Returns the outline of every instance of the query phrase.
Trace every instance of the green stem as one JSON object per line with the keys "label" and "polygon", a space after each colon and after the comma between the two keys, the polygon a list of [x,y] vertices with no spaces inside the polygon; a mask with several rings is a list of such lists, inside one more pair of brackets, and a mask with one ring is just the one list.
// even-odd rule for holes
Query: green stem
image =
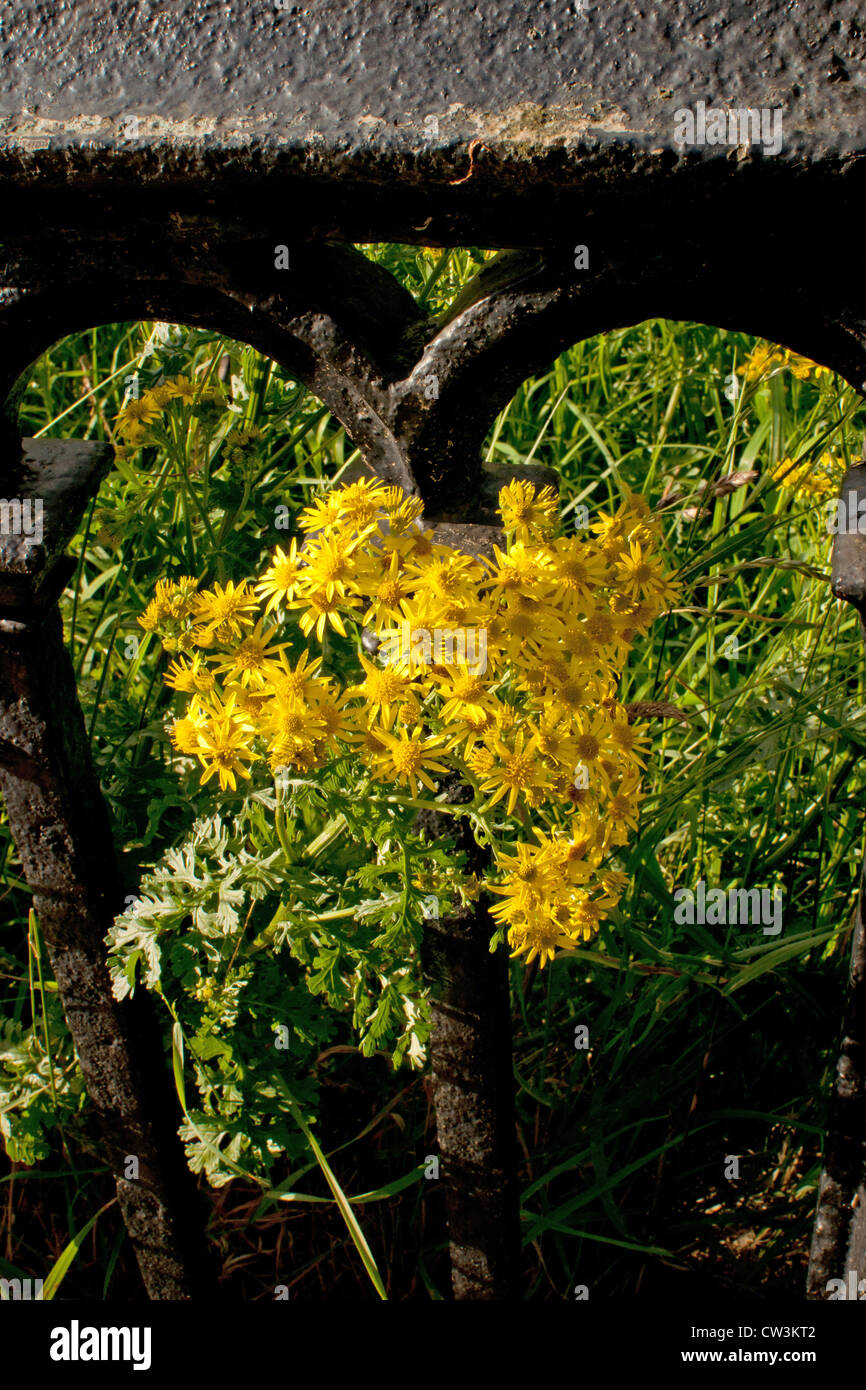
{"label": "green stem", "polygon": [[370,1279],[381,1300],[388,1301],[386,1292],[374,1258],[352,1209],[350,1200],[346,1197],[297,1104],[281,1076],[272,1074],[271,1079],[283,1098],[293,1118],[303,1133],[334,1196],[344,1221]]}
{"label": "green stem", "polygon": [[288,863],[291,863],[293,858],[291,845],[287,835],[287,823],[284,809],[278,795],[278,799],[275,812],[275,829],[281,847]]}

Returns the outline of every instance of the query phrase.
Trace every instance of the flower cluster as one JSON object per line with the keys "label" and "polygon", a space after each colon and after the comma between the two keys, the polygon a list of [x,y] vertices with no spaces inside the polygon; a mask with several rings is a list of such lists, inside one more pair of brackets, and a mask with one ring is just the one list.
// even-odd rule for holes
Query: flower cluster
{"label": "flower cluster", "polygon": [[844,471],[844,462],[826,450],[816,462],[805,461],[796,463],[789,457],[779,461],[773,472],[773,480],[783,487],[792,491],[799,500],[819,500],[838,496]]}
{"label": "flower cluster", "polygon": [[181,375],[173,379],[168,379],[146,390],[138,396],[128,397],[117,417],[116,428],[128,445],[137,445],[144,441],[148,429],[172,401],[178,400],[182,405],[192,406],[198,398],[197,387],[188,376]]}
{"label": "flower cluster", "polygon": [[788,349],[761,343],[754,348],[746,360],[743,370],[746,381],[754,381],[775,370],[789,369],[800,381],[812,380],[817,382],[824,378],[832,378],[832,373],[829,369],[795,353]]}
{"label": "flower cluster", "polygon": [[[177,654],[166,680],[188,700],[171,733],[176,749],[200,762],[203,782],[216,775],[221,788],[234,788],[253,763],[308,772],[341,755],[359,758],[372,776],[415,801],[445,773],[458,773],[476,792],[468,811],[490,839],[496,861],[488,885],[500,900],[493,912],[515,951],[544,962],[561,949],[589,939],[623,892],[624,878],[604,864],[636,826],[648,737],[616,699],[619,677],[632,645],[676,595],[659,553],[659,529],[644,498],[633,494],[598,518],[587,536],[559,534],[556,495],[515,481],[499,493],[506,542],[487,559],[438,544],[421,520],[421,502],[379,482],[363,480],[325,494],[300,514],[305,543],[277,549],[258,582],[228,583],[197,593],[192,579],[162,583],[140,622]],[[346,637],[344,657],[354,663],[354,683],[328,675],[328,649]],[[294,610],[309,646],[290,656],[286,618]]]}

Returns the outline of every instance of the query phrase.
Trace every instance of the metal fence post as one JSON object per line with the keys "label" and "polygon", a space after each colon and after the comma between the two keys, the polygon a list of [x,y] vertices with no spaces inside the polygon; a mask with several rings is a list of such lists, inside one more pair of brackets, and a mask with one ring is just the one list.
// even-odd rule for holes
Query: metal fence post
{"label": "metal fence post", "polygon": [[189,1299],[213,1287],[207,1272],[203,1215],[177,1132],[179,1116],[150,1000],[141,990],[133,1001],[117,1002],[111,988],[103,937],[123,904],[108,815],[92,765],[71,660],[65,647],[57,599],[69,569],[61,556],[63,541],[81,517],[81,504],[112,460],[110,445],[52,441],[27,441],[18,474],[22,496],[39,499],[45,509],[43,543],[32,546],[24,535],[3,538],[0,556],[0,788],[89,1096],[99,1117],[107,1158],[116,1179],[118,1200],[150,1298]]}

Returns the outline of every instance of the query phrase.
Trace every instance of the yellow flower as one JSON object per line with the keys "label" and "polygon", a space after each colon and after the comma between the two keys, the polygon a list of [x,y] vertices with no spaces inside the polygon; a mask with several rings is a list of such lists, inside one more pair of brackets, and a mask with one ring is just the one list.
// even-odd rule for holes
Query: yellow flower
{"label": "yellow flower", "polygon": [[317,498],[308,506],[302,510],[298,519],[299,527],[305,531],[323,531],[327,533],[338,521],[341,512],[340,491],[335,489],[328,492],[322,497]]}
{"label": "yellow flower", "polygon": [[344,526],[347,531],[368,531],[374,523],[385,516],[384,503],[389,491],[379,479],[362,479],[357,482],[330,491],[322,498],[318,498],[300,514],[299,523],[302,530],[327,532],[337,525]]}
{"label": "yellow flower", "polygon": [[274,634],[266,635],[262,631],[264,619],[260,619],[253,630],[243,637],[239,644],[229,652],[225,660],[215,666],[215,670],[230,680],[237,679],[242,686],[262,687],[272,672],[278,671],[276,661],[288,644],[273,645]]}
{"label": "yellow flower", "polygon": [[378,518],[389,495],[389,489],[378,479],[362,479],[339,489],[336,495],[340,510],[340,520],[346,521],[359,528],[364,528]]}
{"label": "yellow flower", "polygon": [[385,569],[376,560],[374,570],[358,568],[359,588],[371,600],[363,618],[364,624],[378,628],[381,624],[398,619],[401,612],[401,603],[411,595],[411,585],[401,570],[401,556],[395,551],[391,552]]}
{"label": "yellow flower", "polygon": [[149,394],[155,405],[160,411],[164,409],[176,395],[175,387],[172,382],[166,381],[152,388]]}
{"label": "yellow flower", "polygon": [[353,538],[321,538],[307,544],[304,554],[305,563],[300,576],[300,590],[302,597],[307,590],[316,593],[323,593],[328,601],[336,599],[343,601],[350,594],[356,594],[359,588],[353,576],[357,565],[352,556],[358,542]]}
{"label": "yellow flower", "polygon": [[[449,724],[447,728],[448,740],[446,750],[450,751],[462,746],[462,755],[468,766],[477,771],[475,760],[486,756],[486,750],[475,749],[480,740],[496,733],[497,723],[495,713],[487,710],[472,714],[468,714],[461,720]],[[493,757],[492,752],[489,756],[492,764]]]}
{"label": "yellow flower", "polygon": [[312,705],[325,737],[333,741],[346,737],[357,728],[357,711],[349,704],[350,696],[348,692],[341,692],[334,690],[329,680],[325,678],[318,682],[311,694]]}
{"label": "yellow flower", "polygon": [[613,719],[610,726],[609,741],[612,748],[623,760],[643,768],[645,764],[643,760],[647,753],[649,740],[645,732],[646,726],[632,726],[628,722],[626,717]]}
{"label": "yellow flower", "polygon": [[198,745],[194,752],[205,769],[201,779],[203,785],[217,774],[221,790],[236,790],[236,776],[240,776],[249,780],[250,774],[244,764],[255,756],[250,746],[250,732],[248,728],[234,719],[232,707],[228,704],[210,715],[198,731]]}
{"label": "yellow flower", "polygon": [[573,721],[574,750],[579,763],[591,771],[600,766],[602,761],[609,752],[610,719],[602,709],[592,710],[583,709],[577,712]]}
{"label": "yellow flower", "polygon": [[505,900],[491,909],[491,915],[507,919],[542,904],[556,888],[542,854],[536,846],[518,843],[514,855],[500,855],[497,866],[506,873],[504,885],[491,887],[491,892],[503,896]]}
{"label": "yellow flower", "polygon": [[530,546],[518,541],[509,547],[506,554],[494,545],[494,563],[489,567],[488,582],[492,593],[504,595],[519,594],[533,595],[539,582],[550,572],[550,553],[548,549]]}
{"label": "yellow flower", "polygon": [[592,679],[581,665],[573,660],[568,665],[565,678],[555,687],[555,699],[562,712],[573,715],[582,710],[591,699]]}
{"label": "yellow flower", "polygon": [[232,684],[226,687],[226,694],[234,697],[236,707],[239,715],[247,716],[247,721],[250,726],[260,728],[263,721],[263,712],[267,706],[271,697],[265,692],[252,690],[248,686]]}
{"label": "yellow flower", "polygon": [[161,619],[165,616],[163,606],[158,600],[152,599],[148,604],[143,614],[140,614],[137,620],[140,626],[147,632],[155,632],[158,628]]}
{"label": "yellow flower", "polygon": [[525,955],[527,965],[538,956],[540,968],[544,968],[545,964],[555,958],[557,949],[570,946],[571,942],[557,922],[542,914],[534,914],[522,923],[511,928],[508,934],[509,943],[513,948],[512,957]]}
{"label": "yellow flower", "polygon": [[270,598],[265,611],[269,612],[279,604],[290,602],[294,597],[300,583],[303,562],[298,553],[297,541],[292,539],[288,554],[279,547],[275,548],[271,564],[255,587],[260,598]]}
{"label": "yellow flower", "polygon": [[194,403],[196,396],[196,389],[194,384],[188,376],[184,375],[179,375],[171,384],[173,397],[181,401],[182,404],[188,406]]}
{"label": "yellow flower", "polygon": [[185,617],[192,610],[194,597],[199,583],[193,576],[182,576],[177,580],[161,580],[156,583],[155,596],[170,606],[173,617]]}
{"label": "yellow flower", "polygon": [[620,831],[626,827],[637,830],[638,807],[641,797],[639,790],[639,778],[636,772],[624,777],[616,793],[612,794],[606,806],[606,815],[608,820],[616,830]]}
{"label": "yellow flower", "polygon": [[438,672],[433,675],[439,686],[438,694],[443,702],[440,709],[440,719],[446,724],[468,718],[476,718],[494,710],[495,702],[491,694],[486,676],[471,670],[465,664],[448,669],[447,673]]}
{"label": "yellow flower", "polygon": [[833,374],[829,369],[787,349],[760,343],[751,352],[744,365],[744,375],[746,380],[755,380],[772,370],[787,368],[800,380],[807,380],[813,377],[817,380],[825,376],[830,378]]}
{"label": "yellow flower", "polygon": [[153,421],[159,413],[156,405],[149,393],[145,393],[140,399],[130,398],[125,402],[117,418],[117,427],[119,432],[130,441],[140,439],[144,433],[144,427]]}
{"label": "yellow flower", "polygon": [[[648,627],[674,592],[658,549],[659,528],[646,499],[625,489],[614,513],[601,515],[590,537],[554,537],[555,494],[517,482],[502,491],[508,542],[490,561],[457,552],[420,530],[421,502],[366,478],[318,498],[300,517],[306,548],[276,549],[259,579],[196,591],[195,580],[160,581],[140,623],[147,630],[159,630],[165,649],[186,654],[171,664],[166,683],[187,697],[186,715],[171,728],[175,748],[200,760],[204,781],[217,777],[221,788],[234,790],[255,760],[308,773],[335,756],[360,758],[375,778],[405,788],[413,799],[455,764],[466,769],[487,805],[527,819],[538,842],[496,852],[498,904],[492,910],[514,953],[542,963],[592,937],[623,891],[623,876],[602,865],[637,827],[647,735],[630,726],[615,694],[631,641]],[[295,663],[257,608],[294,610],[302,632],[323,641],[329,625],[345,637],[347,617],[372,627],[390,660],[384,665],[358,653],[356,680],[322,675],[323,658],[304,650]],[[352,653],[335,647],[334,664],[343,672]],[[829,476],[837,462],[827,457],[811,470]],[[473,639],[484,632],[483,663]]]}
{"label": "yellow flower", "polygon": [[772,475],[774,481],[793,492],[801,500],[822,499],[838,496],[844,471],[844,462],[826,450],[815,464],[805,460],[796,464],[788,456],[777,464]]}
{"label": "yellow flower", "polygon": [[171,736],[174,747],[183,754],[188,755],[198,754],[199,748],[198,738],[200,722],[188,716],[174,720],[171,729]]}
{"label": "yellow flower", "polygon": [[539,785],[541,772],[536,759],[530,748],[524,749],[525,736],[522,730],[517,733],[512,747],[497,738],[491,744],[497,760],[481,784],[482,791],[493,793],[488,804],[492,806],[505,797],[508,815],[514,811],[518,797],[525,790]]}
{"label": "yellow flower", "polygon": [[361,656],[359,660],[366,675],[364,682],[351,688],[350,694],[361,696],[367,703],[369,714],[373,717],[379,715],[384,729],[389,729],[393,723],[396,705],[410,695],[412,690],[411,677],[396,670],[391,666],[379,667]]}
{"label": "yellow flower", "polygon": [[171,688],[179,692],[190,693],[194,691],[205,692],[213,688],[215,680],[214,675],[206,666],[200,657],[196,653],[189,662],[176,660],[171,663],[165,678],[165,683]]}
{"label": "yellow flower", "polygon": [[628,551],[623,553],[616,563],[616,569],[619,582],[627,594],[641,598],[650,593],[664,590],[666,582],[660,561],[645,551],[637,541],[631,540]]}
{"label": "yellow flower", "polygon": [[294,609],[303,609],[299,622],[302,631],[307,638],[314,629],[317,639],[322,643],[327,625],[331,626],[342,636],[347,636],[346,630],[340,609],[347,606],[345,600],[341,601],[336,595],[329,597],[325,589],[306,593],[290,605]]}
{"label": "yellow flower", "polygon": [[812,377],[819,381],[821,377],[831,377],[832,373],[829,369],[816,363],[785,348],[784,353],[785,363],[799,380],[807,380]]}
{"label": "yellow flower", "polygon": [[574,743],[568,722],[563,719],[561,710],[554,704],[547,706],[537,720],[528,722],[528,728],[531,735],[530,748],[536,751],[543,758],[553,763],[573,765],[576,758]]}
{"label": "yellow flower", "polygon": [[436,759],[441,750],[441,739],[434,737],[425,738],[422,730],[415,728],[410,732],[401,727],[398,735],[394,736],[381,730],[376,730],[376,737],[383,747],[383,751],[375,757],[373,770],[374,776],[397,782],[407,781],[413,798],[418,795],[417,786],[419,781],[431,791],[437,790],[428,773],[433,772],[445,773],[450,769]]}
{"label": "yellow flower", "polygon": [[582,604],[591,603],[594,595],[604,583],[607,576],[607,564],[603,554],[594,543],[587,542],[575,536],[558,539],[551,543],[548,549],[551,561],[549,574],[550,594],[571,609]]}
{"label": "yellow flower", "polygon": [[568,927],[568,935],[574,942],[589,941],[597,933],[600,920],[605,916],[605,904],[591,899],[588,895],[580,895],[572,906],[571,917]]}
{"label": "yellow flower", "polygon": [[744,365],[743,373],[746,380],[756,380],[767,372],[773,367],[780,367],[783,363],[783,356],[780,350],[765,343],[759,343],[751,352]]}
{"label": "yellow flower", "polygon": [[397,536],[405,535],[418,525],[423,513],[423,500],[419,497],[405,495],[400,487],[387,487],[381,505],[387,514],[390,535]]}
{"label": "yellow flower", "polygon": [[495,762],[495,756],[492,750],[483,745],[474,748],[466,754],[465,759],[466,765],[471,773],[478,777],[482,777],[489,773]]}
{"label": "yellow flower", "polygon": [[243,627],[252,623],[249,611],[257,606],[257,601],[244,582],[237,585],[231,580],[224,586],[218,584],[196,595],[194,603],[194,612],[205,633],[213,633],[219,642],[240,636]]}
{"label": "yellow flower", "polygon": [[525,541],[548,533],[554,526],[558,505],[558,499],[552,487],[544,486],[539,493],[533,484],[527,481],[514,480],[499,491],[498,506],[505,530],[514,533],[517,539]]}
{"label": "yellow flower", "polygon": [[277,699],[285,703],[297,702],[304,703],[312,699],[317,685],[317,676],[322,660],[321,656],[313,658],[308,650],[304,650],[293,669],[285,651],[281,649],[278,662],[268,671],[269,682]]}
{"label": "yellow flower", "polygon": [[323,721],[315,710],[298,701],[287,703],[278,702],[272,707],[269,718],[269,728],[271,755],[277,764],[290,764],[313,745],[314,741],[324,733]]}
{"label": "yellow flower", "polygon": [[540,652],[546,645],[559,644],[563,629],[562,619],[557,612],[539,598],[532,598],[522,594],[509,595],[501,616],[506,635],[503,644],[506,653],[514,663],[521,666],[534,665]]}
{"label": "yellow flower", "polygon": [[477,602],[477,589],[484,576],[483,567],[472,557],[437,546],[430,557],[409,559],[406,564],[406,578],[413,587],[418,599],[437,605],[450,601]]}

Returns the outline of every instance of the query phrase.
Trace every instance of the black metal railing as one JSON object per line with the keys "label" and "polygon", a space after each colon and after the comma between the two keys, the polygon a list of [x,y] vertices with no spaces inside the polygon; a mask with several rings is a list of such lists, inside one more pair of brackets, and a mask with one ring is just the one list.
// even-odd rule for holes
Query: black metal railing
{"label": "black metal railing", "polygon": [[[0,549],[0,785],[90,1096],[99,1114],[126,1221],[151,1298],[193,1297],[211,1287],[202,1221],[176,1131],[176,1104],[146,1002],[112,999],[103,939],[122,903],[108,821],[89,753],[56,603],[68,573],[62,552],[111,461],[106,445],[18,438],[17,408],[33,360],[65,334],[116,320],[157,319],[210,328],[260,349],[306,385],[342,423],[368,469],[424,499],[426,516],[452,543],[474,550],[489,544],[497,522],[480,463],[485,432],[521,382],[579,339],[655,316],[712,322],[788,345],[866,390],[866,307],[858,201],[866,175],[866,112],[849,70],[866,56],[855,4],[722,3],[704,20],[689,3],[532,8],[489,3],[480,33],[443,25],[443,8],[379,2],[359,29],[332,0],[307,9],[253,1],[225,15],[203,2],[165,6],[138,37],[139,5],[94,20],[87,8],[19,4],[3,30],[9,65],[0,94],[0,395],[5,399],[0,492],[44,505],[44,536],[5,538]],[[518,1228],[505,961],[486,952],[487,923],[461,916],[438,923],[428,965],[438,982],[432,1054],[458,1297],[514,1297],[518,1291]],[[860,914],[809,1277],[813,1297],[850,1269],[866,1277],[866,955]],[[350,244],[374,240],[502,247],[440,322]],[[866,540],[854,535],[837,551],[836,592],[862,610]],[[724,93],[730,110],[758,113],[757,131],[727,119],[723,140],[699,143],[697,118]],[[468,1161],[454,1136],[471,1112],[484,1149]],[[780,147],[762,138],[761,112],[782,112]],[[166,53],[202,54],[201,66],[166,64]],[[136,1183],[121,1176],[128,1153],[141,1161]]]}

